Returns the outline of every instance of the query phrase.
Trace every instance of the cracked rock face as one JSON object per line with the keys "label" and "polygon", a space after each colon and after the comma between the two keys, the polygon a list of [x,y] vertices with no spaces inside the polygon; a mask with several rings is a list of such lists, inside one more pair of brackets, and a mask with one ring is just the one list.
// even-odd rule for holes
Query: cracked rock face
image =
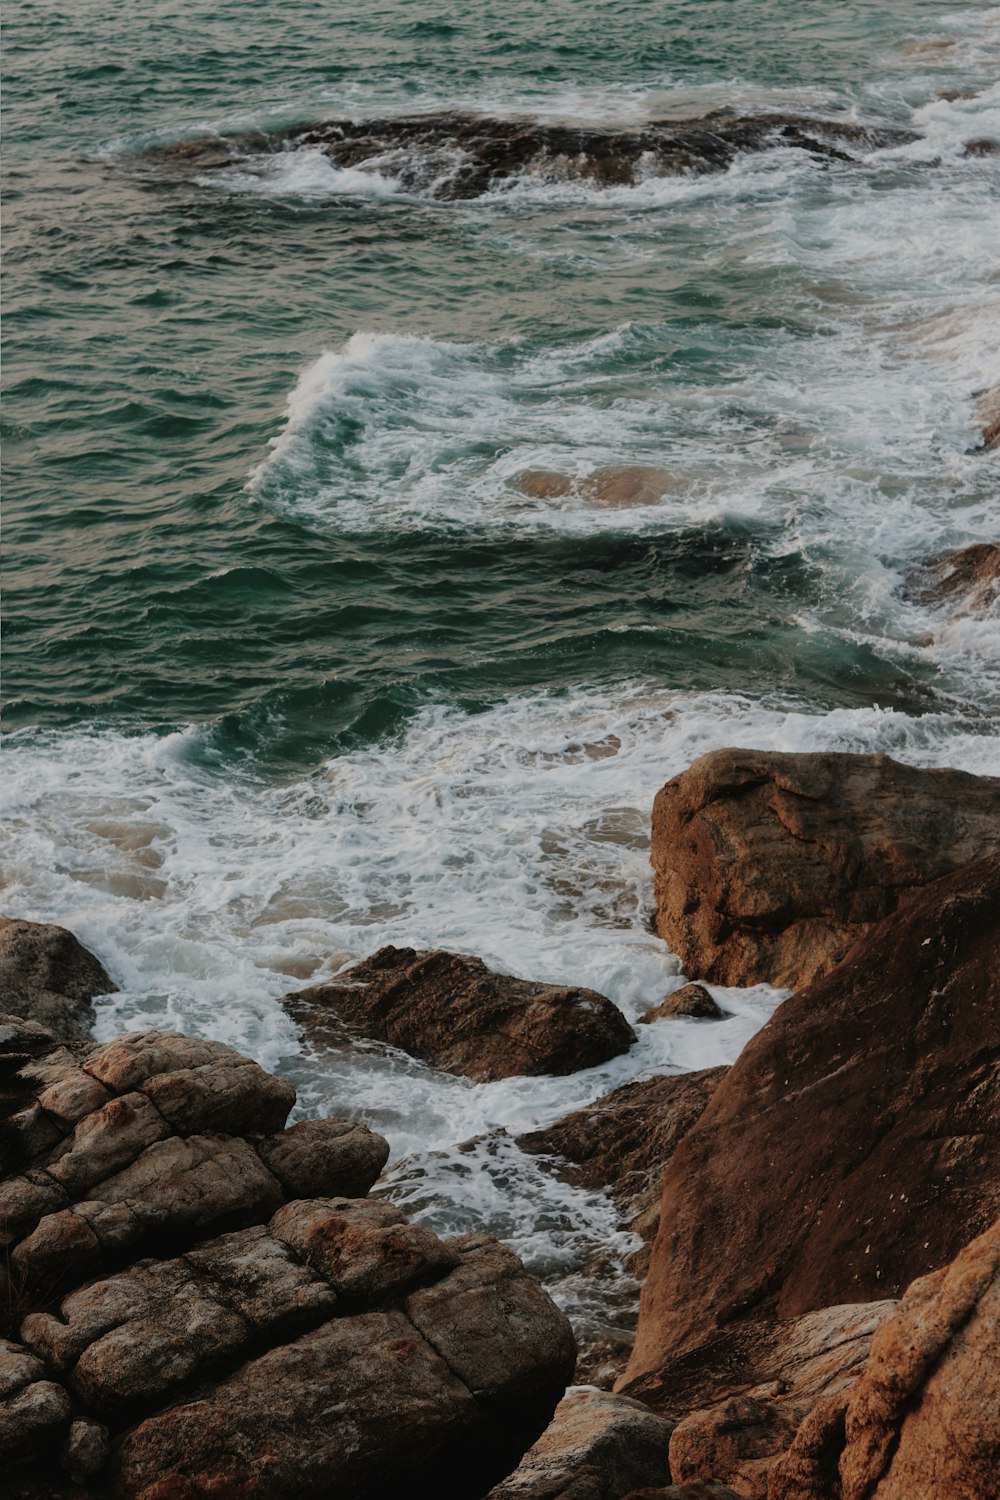
{"label": "cracked rock face", "polygon": [[295,1098],[293,1088],[222,1044],[162,1033],[131,1034],[106,1045],[72,1050],[34,1022],[0,1016],[0,1243],[4,1249],[0,1354],[0,1467],[60,1491],[67,1478],[94,1495],[159,1500],[219,1495],[387,1497],[413,1476],[454,1500],[479,1494],[510,1468],[545,1426],[572,1372],[576,1349],[568,1323],[513,1255],[485,1236],[443,1241],[387,1203],[364,1198],[388,1157],[388,1143],[356,1122],[330,1118],[282,1128]]}
{"label": "cracked rock face", "polygon": [[920,887],[1000,849],[1000,778],[979,777],[955,770],[913,769],[882,755],[766,752],[728,749],[705,755],[661,788],[654,805],[651,855],[656,878],[657,927],[693,977],[735,987],[765,981],[794,989],[828,973],[867,930],[899,907]]}
{"label": "cracked rock face", "polygon": [[343,973],[335,980],[285,996],[283,1003],[307,1032],[315,1025],[325,1029],[331,1015],[361,1035],[385,1041],[441,1069],[482,1081],[517,1075],[563,1075],[602,1063],[628,1050],[636,1035],[612,1002],[595,991],[535,983],[494,973],[479,959],[447,953],[385,947]]}

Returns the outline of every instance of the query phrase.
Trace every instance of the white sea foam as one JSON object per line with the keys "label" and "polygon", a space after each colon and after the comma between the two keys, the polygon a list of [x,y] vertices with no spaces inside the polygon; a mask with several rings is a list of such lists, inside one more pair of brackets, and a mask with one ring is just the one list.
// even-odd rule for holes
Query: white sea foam
{"label": "white sea foam", "polygon": [[309,203],[339,198],[384,198],[396,195],[402,190],[398,178],[380,172],[375,164],[361,168],[338,167],[325,153],[316,149],[300,149],[286,152],[261,154],[241,159],[239,165],[197,179],[202,186],[217,188],[236,194],[245,194],[274,198],[288,198]]}

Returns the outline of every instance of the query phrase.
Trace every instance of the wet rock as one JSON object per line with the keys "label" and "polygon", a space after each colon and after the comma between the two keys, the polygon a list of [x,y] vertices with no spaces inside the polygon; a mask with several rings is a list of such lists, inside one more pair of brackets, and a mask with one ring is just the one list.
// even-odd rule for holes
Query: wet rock
{"label": "wet rock", "polygon": [[[659,1231],[643,1295],[636,1346],[622,1388],[667,1413],[707,1404],[733,1391],[730,1369],[750,1363],[742,1346],[755,1320],[796,1318],[815,1309],[898,1296],[913,1279],[948,1261],[1000,1211],[1000,858],[994,856],[926,887],[858,944],[834,972],[786,1001],[744,1050],[674,1154],[665,1174]],[[697,1370],[709,1372],[696,1393]]]}
{"label": "wet rock", "polygon": [[694,983],[688,983],[669,995],[654,1008],[641,1017],[641,1024],[646,1024],[664,1018],[684,1016],[702,1019],[722,1019],[727,1014],[719,1006],[704,986]]}
{"label": "wet rock", "polygon": [[298,146],[326,153],[338,166],[356,168],[377,160],[409,191],[425,190],[442,199],[474,199],[524,174],[548,180],[580,179],[601,186],[630,185],[645,174],[724,171],[740,153],[793,147],[826,161],[857,161],[872,150],[909,143],[919,137],[894,127],[775,113],[745,116],[720,111],[701,118],[652,122],[641,130],[592,129],[526,120],[500,120],[447,113],[362,121],[340,120],[283,130],[263,139],[258,135],[205,138],[163,147],[147,158],[193,174],[216,170],[264,151]]}
{"label": "wet rock", "polygon": [[799,986],[829,971],[867,929],[913,897],[914,889],[987,854],[1000,851],[1000,778],[976,777],[960,771],[915,769],[884,756],[829,753],[789,754],[729,749],[703,756],[659,791],[653,813],[652,860],[656,876],[657,927],[691,973],[723,985],[771,984]]}
{"label": "wet rock", "polygon": [[117,989],[100,962],[64,927],[0,916],[0,1010],[36,1022],[71,1041],[88,1041],[94,1019],[91,1000]]}
{"label": "wet rock", "polygon": [[701,1115],[727,1070],[723,1067],[682,1074],[662,1076],[627,1084],[546,1128],[518,1136],[518,1144],[528,1153],[549,1155],[562,1159],[561,1174],[575,1186],[608,1191],[627,1223],[647,1244],[636,1260],[637,1275],[645,1273],[649,1249],[658,1227],[663,1174],[679,1142]]}
{"label": "wet rock", "polygon": [[493,973],[481,960],[438,951],[421,952],[387,946],[332,981],[294,993],[283,1002],[308,1032],[314,1016],[322,1025],[331,1012],[362,1035],[380,1039],[442,1069],[481,1081],[517,1075],[565,1074],[599,1064],[626,1051],[636,1038],[624,1017],[607,998],[591,990],[533,983]]}
{"label": "wet rock", "polygon": [[978,392],[976,398],[976,408],[979,416],[983,423],[983,450],[987,452],[994,451],[1000,444],[1000,385]]}
{"label": "wet rock", "polygon": [[949,553],[922,566],[910,577],[909,593],[920,602],[935,606],[947,606],[950,612],[958,616],[987,617],[1000,611],[1000,543],[978,543]]}
{"label": "wet rock", "polygon": [[979,137],[968,140],[965,145],[963,154],[968,157],[986,157],[1000,155],[1000,140],[987,137]]}
{"label": "wet rock", "polygon": [[619,1500],[639,1485],[669,1482],[668,1447],[673,1425],[637,1402],[605,1392],[578,1390],[570,1392],[558,1406],[551,1424],[524,1457],[516,1471],[489,1493],[488,1500]]}
{"label": "wet rock", "polygon": [[737,1492],[724,1485],[710,1481],[695,1480],[691,1482],[653,1489],[648,1488],[631,1492],[624,1500],[744,1500]]}

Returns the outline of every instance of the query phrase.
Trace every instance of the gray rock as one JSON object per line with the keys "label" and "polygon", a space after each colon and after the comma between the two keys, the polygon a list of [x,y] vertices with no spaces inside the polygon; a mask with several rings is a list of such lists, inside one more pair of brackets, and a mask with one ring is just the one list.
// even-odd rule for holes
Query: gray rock
{"label": "gray rock", "polygon": [[88,1041],[94,1018],[92,999],[117,989],[100,962],[65,929],[58,926],[0,916],[0,1009],[40,1024],[71,1041]]}
{"label": "gray rock", "polygon": [[668,1453],[673,1424],[634,1400],[604,1392],[582,1389],[569,1392],[558,1406],[553,1421],[507,1479],[490,1491],[489,1500],[619,1500],[639,1486],[666,1484],[670,1479]]}

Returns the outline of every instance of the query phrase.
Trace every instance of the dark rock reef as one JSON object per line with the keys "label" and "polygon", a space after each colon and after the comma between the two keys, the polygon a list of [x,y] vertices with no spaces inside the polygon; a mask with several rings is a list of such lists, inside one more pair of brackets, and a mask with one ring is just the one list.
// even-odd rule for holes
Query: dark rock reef
{"label": "dark rock reef", "polygon": [[[1000,611],[1000,543],[976,543],[943,555],[915,569],[909,581],[909,594],[919,602],[946,610],[952,616],[969,616],[985,618]],[[1000,437],[1000,420],[996,431]]]}
{"label": "dark rock reef", "polygon": [[594,991],[534,983],[494,973],[481,960],[436,950],[423,952],[387,946],[328,982],[289,994],[282,1003],[307,1032],[316,1024],[327,1032],[332,1018],[359,1035],[383,1041],[441,1069],[482,1081],[518,1075],[564,1075],[599,1064],[627,1051],[636,1038],[630,1026],[610,1000]]}
{"label": "dark rock reef", "polygon": [[292,127],[282,131],[190,140],[157,149],[156,160],[192,173],[219,170],[257,153],[298,148],[321,150],[339,167],[372,168],[397,179],[407,191],[425,191],[440,199],[470,200],[523,176],[590,181],[599,186],[631,185],[647,175],[724,171],[741,153],[793,147],[824,161],[855,162],[874,150],[906,144],[919,137],[898,127],[778,113],[741,116],[724,110],[698,118],[654,121],[642,129],[613,130],[443,113],[360,121],[339,120]]}
{"label": "dark rock reef", "polygon": [[660,789],[653,809],[652,858],[656,879],[657,926],[691,975],[724,985],[747,985],[762,981],[794,988],[830,971],[858,937],[933,880],[1000,849],[1000,778],[979,777],[955,770],[923,770],[901,764],[886,756],[839,753],[783,753],[728,749],[706,754]]}

